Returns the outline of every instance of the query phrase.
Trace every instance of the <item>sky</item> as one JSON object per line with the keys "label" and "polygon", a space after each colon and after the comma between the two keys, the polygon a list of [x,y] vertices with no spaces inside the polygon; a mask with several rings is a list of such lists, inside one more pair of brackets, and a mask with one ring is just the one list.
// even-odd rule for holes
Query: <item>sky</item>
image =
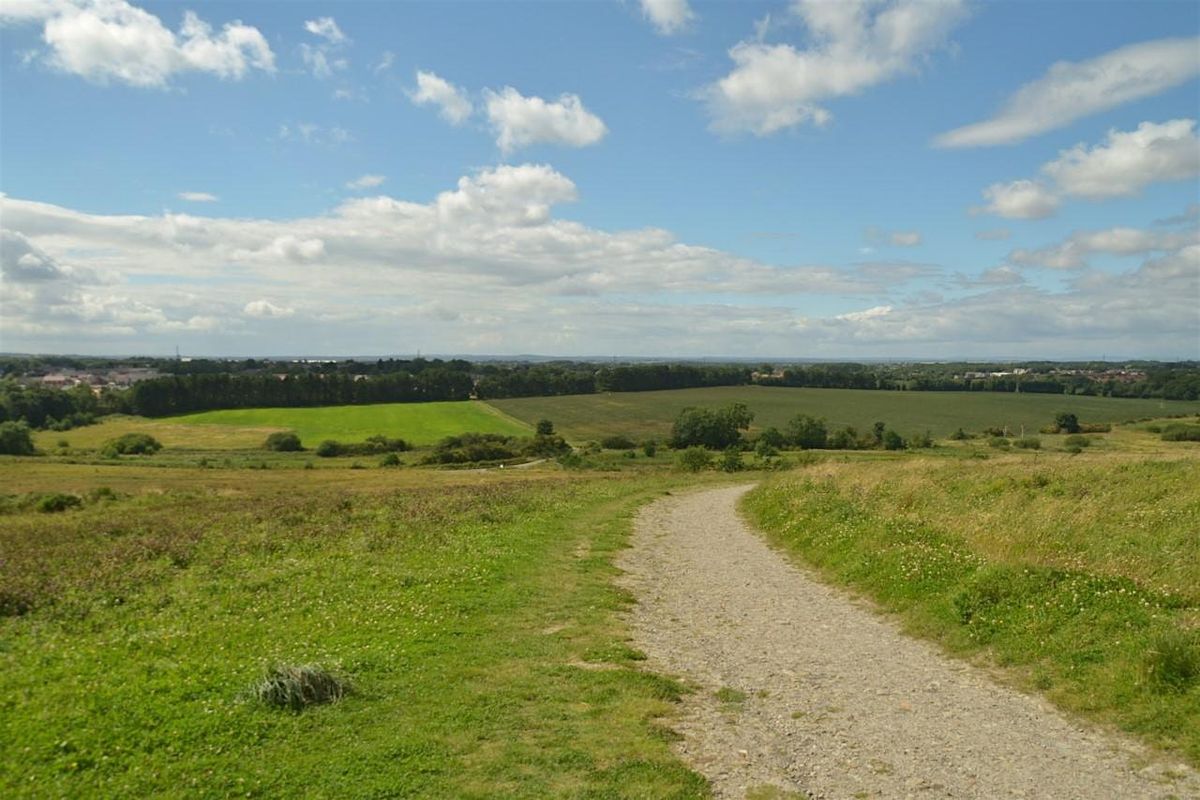
{"label": "sky", "polygon": [[415,354],[791,358],[1200,359],[1200,5],[1193,1],[969,2],[965,0],[810,0],[706,3],[695,0],[589,0],[582,2],[128,2],[124,0],[0,0],[0,351],[42,353],[326,356]]}

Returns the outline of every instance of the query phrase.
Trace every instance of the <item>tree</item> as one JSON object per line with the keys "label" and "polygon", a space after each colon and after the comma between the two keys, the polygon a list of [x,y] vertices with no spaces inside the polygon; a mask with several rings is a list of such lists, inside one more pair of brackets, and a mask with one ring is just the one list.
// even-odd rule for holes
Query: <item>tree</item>
{"label": "tree", "polygon": [[827,445],[827,430],[824,420],[804,414],[799,414],[788,423],[788,439],[794,445],[802,449],[824,449]]}
{"label": "tree", "polygon": [[24,422],[9,422],[0,423],[0,454],[13,455],[32,455],[35,451],[29,426]]}
{"label": "tree", "polygon": [[776,428],[772,426],[764,429],[758,436],[757,443],[764,446],[778,450],[784,447],[787,442],[784,434]]}
{"label": "tree", "polygon": [[881,441],[882,445],[885,450],[901,450],[906,448],[906,442],[895,430],[887,429],[884,433]]}
{"label": "tree", "polygon": [[536,425],[536,434],[540,436],[549,436],[554,434],[554,426],[551,420],[545,419],[540,419]]}
{"label": "tree", "polygon": [[1080,432],[1080,425],[1076,414],[1064,411],[1055,415],[1055,426],[1060,433],[1075,434]]}
{"label": "tree", "polygon": [[741,438],[740,431],[748,428],[754,416],[743,403],[735,403],[720,409],[707,409],[691,407],[682,410],[675,421],[672,431],[671,447],[678,449],[694,446],[700,446],[715,450],[723,450],[740,442]]}

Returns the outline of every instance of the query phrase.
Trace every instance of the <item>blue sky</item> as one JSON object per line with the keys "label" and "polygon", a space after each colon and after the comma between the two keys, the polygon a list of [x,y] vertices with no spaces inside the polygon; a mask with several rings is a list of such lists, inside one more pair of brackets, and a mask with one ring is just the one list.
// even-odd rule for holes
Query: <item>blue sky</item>
{"label": "blue sky", "polygon": [[128,3],[123,0],[3,0],[0,6],[0,223],[3,227],[0,348],[7,351],[232,354],[444,353],[789,357],[1200,357],[1200,151],[1194,126],[1200,110],[1200,6],[1190,2],[997,2],[910,0],[705,3],[682,0],[486,3]]}

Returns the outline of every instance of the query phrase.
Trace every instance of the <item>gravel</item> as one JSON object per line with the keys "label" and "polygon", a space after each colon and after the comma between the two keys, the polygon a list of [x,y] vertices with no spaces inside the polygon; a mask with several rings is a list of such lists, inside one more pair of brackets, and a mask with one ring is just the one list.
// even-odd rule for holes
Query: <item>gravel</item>
{"label": "gravel", "polygon": [[820,583],[765,544],[738,515],[737,502],[750,485],[669,496],[646,507],[639,516],[631,549],[621,556],[624,583],[640,600],[631,613],[635,645],[648,655],[648,668],[680,677],[698,688],[686,697],[674,728],[682,735],[676,752],[711,781],[715,797],[913,798],[1200,798],[1200,776],[1185,765],[1166,763],[1129,738],[1070,720],[1043,700],[995,683],[984,670],[946,657],[931,644],[908,637],[864,603]]}

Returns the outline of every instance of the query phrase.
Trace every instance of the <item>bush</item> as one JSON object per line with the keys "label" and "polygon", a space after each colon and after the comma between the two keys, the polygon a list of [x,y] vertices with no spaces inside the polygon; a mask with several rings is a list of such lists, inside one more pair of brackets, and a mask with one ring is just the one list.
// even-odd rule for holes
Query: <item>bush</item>
{"label": "bush", "polygon": [[933,447],[934,442],[931,434],[928,430],[922,433],[916,434],[909,439],[909,447],[915,449],[923,449]]}
{"label": "bush", "polygon": [[1008,439],[998,436],[994,436],[988,439],[988,446],[995,448],[1008,448],[1010,445]]}
{"label": "bush", "polygon": [[317,447],[315,452],[318,457],[335,457],[341,454],[341,447],[340,443],[334,440],[323,440]]}
{"label": "bush", "polygon": [[586,465],[585,459],[580,454],[573,452],[567,452],[561,455],[556,459],[558,464],[564,468],[574,470],[583,469]]}
{"label": "bush", "polygon": [[32,455],[35,451],[29,426],[24,422],[9,422],[0,423],[0,454],[13,455]]}
{"label": "bush", "polygon": [[527,456],[546,457],[554,457],[570,451],[571,447],[563,437],[552,434],[548,435],[538,434],[520,447],[520,452]]}
{"label": "bush", "polygon": [[760,437],[755,444],[755,452],[760,458],[767,459],[772,458],[779,455],[779,449],[775,446],[766,438]]}
{"label": "bush", "polygon": [[317,446],[316,453],[319,457],[333,457],[347,455],[375,455],[385,453],[403,452],[411,449],[409,444],[405,440],[396,438],[389,438],[383,435],[373,435],[362,442],[354,443],[345,443],[334,440],[324,440]]}
{"label": "bush", "polygon": [[155,438],[147,434],[139,433],[128,433],[105,443],[100,452],[104,457],[114,458],[120,455],[151,455],[159,451],[163,447]]}
{"label": "bush", "polygon": [[766,427],[759,435],[755,445],[764,444],[768,447],[778,450],[784,448],[787,443],[786,436],[775,427]]}
{"label": "bush", "polygon": [[535,435],[544,436],[549,436],[554,434],[554,425],[549,419],[541,419],[536,424]]}
{"label": "bush", "polygon": [[349,686],[344,680],[318,665],[279,665],[268,670],[262,681],[253,690],[253,696],[265,704],[298,712],[309,706],[334,702],[343,698],[349,691]]}
{"label": "bush", "polygon": [[381,460],[379,466],[382,467],[393,467],[400,466],[402,463],[397,453],[393,452],[385,455]]}
{"label": "bush", "polygon": [[708,468],[712,459],[711,453],[705,448],[700,446],[692,446],[678,453],[675,460],[676,466],[681,470],[695,473]]}
{"label": "bush", "polygon": [[722,471],[729,473],[742,471],[744,467],[741,449],[733,446],[724,451],[718,465]]}
{"label": "bush", "polygon": [[984,429],[983,433],[990,437],[1005,437],[1009,436],[1008,432],[1006,427],[992,426]]}
{"label": "bush", "polygon": [[425,463],[436,464],[453,464],[503,460],[518,457],[517,440],[500,434],[488,433],[466,433],[458,436],[444,437],[424,459]]}
{"label": "bush", "polygon": [[1064,446],[1069,447],[1085,448],[1092,444],[1092,440],[1085,436],[1077,434],[1073,434],[1066,437],[1063,441]]}
{"label": "bush", "polygon": [[1163,428],[1160,437],[1162,441],[1177,442],[1181,442],[1188,441],[1193,442],[1200,441],[1200,426],[1174,423]]}
{"label": "bush", "polygon": [[840,430],[834,432],[827,440],[827,446],[830,449],[845,450],[853,450],[858,448],[859,444],[859,437],[856,429],[851,426],[848,426]]}
{"label": "bush", "polygon": [[297,452],[303,450],[300,438],[293,432],[276,432],[269,435],[265,440],[264,447],[269,450],[280,452]]}
{"label": "bush", "polygon": [[948,437],[952,440],[959,441],[964,441],[975,437],[971,434],[967,433],[962,427],[960,427]]}
{"label": "bush", "polygon": [[882,439],[882,445],[885,450],[895,451],[905,449],[907,445],[904,439],[894,430],[888,429],[884,433]]}
{"label": "bush", "polygon": [[1075,434],[1080,432],[1080,426],[1077,416],[1073,413],[1064,411],[1055,415],[1054,426],[1059,433]]}
{"label": "bush", "polygon": [[1200,640],[1195,633],[1173,629],[1159,634],[1152,639],[1150,648],[1145,655],[1144,664],[1147,682],[1154,688],[1160,691],[1184,691],[1200,677]]}
{"label": "bush", "polygon": [[82,506],[82,499],[77,495],[61,493],[54,493],[44,495],[38,499],[35,506],[36,510],[43,513],[55,513]]}
{"label": "bush", "polygon": [[636,448],[636,444],[632,440],[625,436],[621,435],[612,435],[600,439],[601,448],[613,450],[632,450]]}
{"label": "bush", "polygon": [[694,446],[700,446],[717,450],[722,450],[739,442],[741,438],[741,431],[749,428],[754,416],[743,403],[734,403],[720,409],[707,409],[690,407],[682,410],[677,417],[672,430],[671,446],[677,449]]}
{"label": "bush", "polygon": [[1012,444],[1016,447],[1022,449],[1028,449],[1035,450],[1040,449],[1041,445],[1040,439],[1036,437],[1025,437],[1014,440]]}
{"label": "bush", "polygon": [[643,442],[642,447],[642,451],[646,457],[652,458],[656,455],[658,444],[654,439]]}
{"label": "bush", "polygon": [[1112,426],[1108,423],[1080,423],[1079,428],[1079,433],[1107,433],[1111,432]]}
{"label": "bush", "polygon": [[789,421],[787,428],[787,438],[789,443],[801,449],[823,449],[827,447],[828,435],[825,420],[803,414],[799,414]]}

